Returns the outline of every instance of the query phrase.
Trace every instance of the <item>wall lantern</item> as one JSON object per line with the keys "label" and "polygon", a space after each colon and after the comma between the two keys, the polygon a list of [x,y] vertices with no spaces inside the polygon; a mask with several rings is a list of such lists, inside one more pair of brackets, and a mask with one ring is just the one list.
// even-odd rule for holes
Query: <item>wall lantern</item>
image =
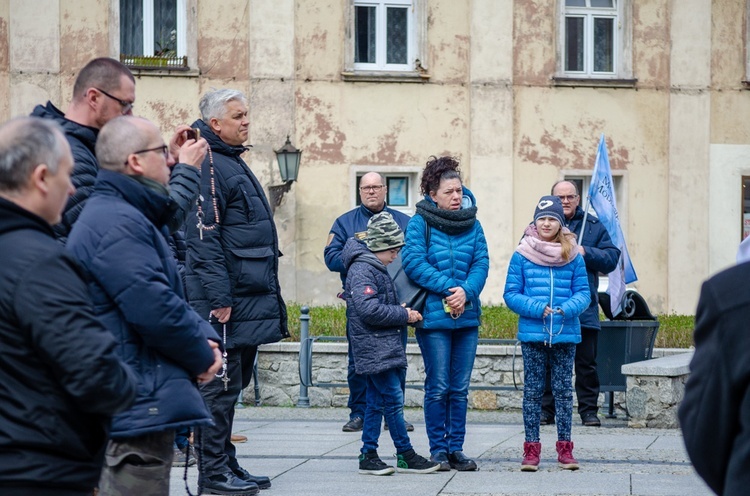
{"label": "wall lantern", "polygon": [[273,210],[280,205],[284,195],[290,190],[292,183],[296,181],[298,176],[301,155],[302,151],[295,148],[291,143],[288,135],[285,143],[280,149],[275,151],[281,177],[283,184],[269,186],[269,191],[272,197],[271,208]]}

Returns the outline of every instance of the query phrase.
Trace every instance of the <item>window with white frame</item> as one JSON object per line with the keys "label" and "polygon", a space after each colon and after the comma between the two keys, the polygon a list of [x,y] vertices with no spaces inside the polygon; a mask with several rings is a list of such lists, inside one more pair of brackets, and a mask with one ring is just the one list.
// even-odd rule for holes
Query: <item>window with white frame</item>
{"label": "window with white frame", "polygon": [[186,0],[119,0],[120,56],[122,63],[137,68],[174,69],[187,68],[187,31]]}
{"label": "window with white frame", "polygon": [[632,79],[632,33],[631,28],[632,2],[627,0],[558,0],[560,9],[558,76],[573,78]]}
{"label": "window with white frame", "polygon": [[423,74],[426,70],[420,54],[424,53],[425,33],[425,0],[350,0],[348,40],[346,71],[360,73],[409,73],[415,75]]}

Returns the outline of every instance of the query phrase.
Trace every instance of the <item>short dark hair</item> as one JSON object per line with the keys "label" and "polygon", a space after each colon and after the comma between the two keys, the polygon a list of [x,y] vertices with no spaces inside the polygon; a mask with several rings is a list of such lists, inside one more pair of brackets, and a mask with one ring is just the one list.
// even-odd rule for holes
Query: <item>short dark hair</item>
{"label": "short dark hair", "polygon": [[73,91],[73,98],[78,99],[83,97],[87,89],[93,87],[98,88],[107,92],[115,91],[120,88],[122,76],[127,76],[132,82],[136,82],[129,68],[120,62],[114,59],[106,57],[93,59],[85,65],[80,71],[75,81]]}
{"label": "short dark hair", "polygon": [[462,182],[459,167],[459,163],[457,159],[449,156],[439,157],[431,156],[426,165],[422,173],[420,188],[423,195],[427,195],[432,191],[437,191],[440,185],[441,180],[458,179]]}
{"label": "short dark hair", "polygon": [[53,121],[36,117],[18,117],[7,122],[0,127],[0,192],[13,192],[22,190],[26,184],[34,169],[41,164],[45,164],[53,175],[57,172],[58,166],[65,153],[63,130],[60,125]]}

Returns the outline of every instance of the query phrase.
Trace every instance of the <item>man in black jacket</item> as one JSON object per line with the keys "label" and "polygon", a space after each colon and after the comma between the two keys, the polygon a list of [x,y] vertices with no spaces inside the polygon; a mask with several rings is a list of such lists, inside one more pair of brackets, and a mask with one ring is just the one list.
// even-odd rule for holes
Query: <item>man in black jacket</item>
{"label": "man in black jacket", "polygon": [[211,147],[203,163],[201,197],[193,216],[186,223],[188,247],[187,270],[188,300],[201,316],[212,321],[224,342],[227,366],[221,379],[202,386],[201,391],[211,411],[215,425],[201,429],[195,441],[203,454],[200,475],[203,486],[209,494],[246,494],[248,485],[270,488],[271,483],[268,477],[252,475],[239,465],[231,438],[231,432],[236,398],[250,381],[258,345],[278,341],[288,336],[286,307],[282,298],[278,275],[278,237],[271,210],[261,185],[242,157],[248,136],[247,100],[240,91],[225,89],[208,92],[201,98],[199,106],[202,118],[194,123]]}
{"label": "man in black jacket", "polygon": [[747,288],[750,277],[750,263],[741,263],[714,276],[703,284],[696,313],[694,337],[695,351],[690,367],[690,376],[685,387],[685,393],[678,414],[686,448],[696,471],[718,495],[746,495],[750,486],[750,354],[750,334],[747,329],[750,318],[750,292]]}
{"label": "man in black jacket", "polygon": [[70,148],[57,124],[37,118],[18,118],[0,127],[0,258],[3,262],[0,266],[0,350],[0,493],[7,496],[38,494],[68,496],[93,494],[99,478],[111,417],[129,407],[135,397],[136,379],[132,372],[116,355],[114,337],[95,317],[92,302],[78,265],[55,240],[51,225],[58,222],[66,200],[74,190],[70,180],[73,164]]}
{"label": "man in black jacket", "polygon": [[[48,101],[45,106],[37,105],[31,115],[52,120],[61,125],[71,148],[74,160],[74,168],[71,178],[76,190],[67,203],[60,223],[54,226],[55,235],[64,243],[87,200],[93,191],[99,168],[99,164],[95,155],[95,147],[99,131],[107,122],[121,115],[132,115],[135,98],[135,80],[129,68],[113,58],[102,57],[92,60],[81,69],[74,83],[73,96],[65,114]],[[181,146],[186,142],[188,126],[182,125],[177,127],[169,143],[169,152],[176,163],[170,181],[170,195],[178,207],[167,224],[172,233],[181,227],[195,200],[199,186],[199,163],[180,163],[178,159]]]}

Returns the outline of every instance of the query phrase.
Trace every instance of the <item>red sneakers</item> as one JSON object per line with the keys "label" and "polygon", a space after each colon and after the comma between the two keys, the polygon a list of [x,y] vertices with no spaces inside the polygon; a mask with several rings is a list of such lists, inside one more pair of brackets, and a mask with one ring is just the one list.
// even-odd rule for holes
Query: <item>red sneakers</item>
{"label": "red sneakers", "polygon": [[559,466],[564,469],[569,470],[576,470],[580,468],[577,461],[574,457],[572,453],[574,445],[572,441],[557,441],[556,446],[558,457]]}
{"label": "red sneakers", "polygon": [[521,468],[522,471],[537,471],[540,462],[541,442],[524,442],[524,456]]}

